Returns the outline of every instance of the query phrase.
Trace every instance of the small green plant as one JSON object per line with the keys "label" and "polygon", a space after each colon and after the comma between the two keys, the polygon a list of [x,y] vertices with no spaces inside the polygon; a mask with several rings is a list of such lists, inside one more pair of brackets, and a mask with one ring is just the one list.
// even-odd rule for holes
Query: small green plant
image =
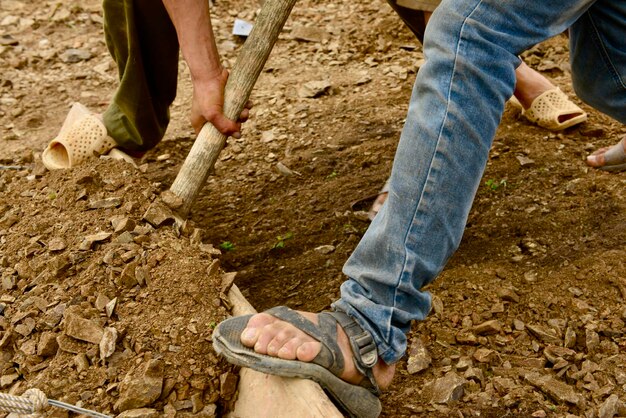
{"label": "small green plant", "polygon": [[208,326],[210,329],[214,329],[217,325],[218,324],[214,321],[210,321],[212,322],[209,322]]}
{"label": "small green plant", "polygon": [[338,176],[338,173],[335,171],[334,171],[325,177],[327,178],[325,179],[332,179]]}
{"label": "small green plant", "polygon": [[277,241],[273,246],[272,249],[282,249],[286,246],[285,241],[289,240],[293,238],[293,233],[289,232],[284,235],[280,235],[276,237]]}
{"label": "small green plant", "polygon": [[56,192],[52,191],[47,194],[47,199],[52,200],[56,199],[57,197],[57,196]]}
{"label": "small green plant", "polygon": [[225,241],[219,244],[219,248],[225,251],[231,251],[235,249],[235,244],[229,241]]}
{"label": "small green plant", "polygon": [[507,184],[507,183],[506,179],[502,179],[498,181],[494,179],[488,179],[485,183],[485,184],[490,190],[495,191],[502,187],[502,188],[506,188]]}

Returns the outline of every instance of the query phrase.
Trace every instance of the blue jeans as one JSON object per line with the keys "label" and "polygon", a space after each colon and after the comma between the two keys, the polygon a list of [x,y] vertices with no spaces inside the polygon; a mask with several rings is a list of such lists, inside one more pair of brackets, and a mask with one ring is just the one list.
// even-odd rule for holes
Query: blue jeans
{"label": "blue jeans", "polygon": [[529,47],[571,28],[571,59],[575,89],[582,99],[622,122],[626,122],[626,2],[610,0],[554,0],[536,1],[514,0],[444,0],[433,15],[426,30],[424,46],[426,61],[417,76],[392,170],[388,199],[342,270],[349,278],[341,287],[341,298],[332,305],[355,318],[360,325],[372,333],[382,360],[391,365],[405,353],[411,320],[423,320],[430,311],[431,297],[421,288],[436,278],[460,243],[470,208],[484,170],[492,142],[507,100],[513,94],[518,55]]}

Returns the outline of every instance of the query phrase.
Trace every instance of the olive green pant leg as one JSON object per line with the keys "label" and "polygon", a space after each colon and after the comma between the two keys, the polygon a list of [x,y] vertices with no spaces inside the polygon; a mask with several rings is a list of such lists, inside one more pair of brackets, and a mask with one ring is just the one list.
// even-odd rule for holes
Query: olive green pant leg
{"label": "olive green pant leg", "polygon": [[425,18],[423,10],[416,10],[406,7],[401,6],[397,4],[396,0],[387,0],[388,4],[393,8],[403,21],[415,35],[422,44],[423,44],[425,28],[426,26]]}
{"label": "olive green pant leg", "polygon": [[108,109],[103,114],[104,122],[109,134],[122,149],[133,152],[142,152],[153,148],[164,136],[169,120],[169,108],[176,96],[178,69],[179,45],[175,29],[162,2],[158,0],[103,0],[105,36],[108,48],[118,67],[120,82],[119,86]]}

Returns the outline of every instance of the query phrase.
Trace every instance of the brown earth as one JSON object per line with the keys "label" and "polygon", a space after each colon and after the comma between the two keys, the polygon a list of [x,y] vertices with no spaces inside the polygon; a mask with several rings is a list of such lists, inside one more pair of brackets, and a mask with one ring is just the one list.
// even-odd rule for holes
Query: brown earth
{"label": "brown earth", "polygon": [[[423,58],[419,45],[387,6],[359,1],[344,4],[307,0],[297,4],[253,93],[255,108],[241,140],[230,140],[194,209],[186,233],[178,236],[172,227],[152,228],[143,218],[146,208],[171,184],[192,143],[187,115],[191,94],[186,67],[181,61],[181,82],[166,140],[139,161],[140,170],[110,160],[51,174],[38,164],[40,152],[58,130],[71,103],[78,101],[101,112],[115,88],[115,72],[102,39],[100,5],[94,1],[64,3],[0,0],[0,196],[0,272],[2,276],[0,331],[2,392],[20,393],[28,387],[39,387],[49,396],[107,413],[119,412],[113,406],[130,394],[125,375],[152,388],[164,379],[157,401],[143,402],[166,416],[189,416],[206,406],[199,416],[221,415],[232,401],[233,370],[212,353],[210,328],[227,314],[220,293],[223,275],[213,260],[219,259],[223,272],[237,272],[236,283],[258,311],[280,304],[312,311],[324,310],[338,295],[342,265],[368,226],[362,212],[352,210],[352,202],[377,193],[389,172],[416,70]],[[587,169],[581,158],[595,148],[614,143],[625,128],[586,106],[589,122],[556,135],[531,125],[513,107],[507,108],[460,248],[438,280],[429,288],[435,299],[433,314],[411,331],[411,361],[401,360],[393,387],[383,395],[383,416],[597,417],[625,416],[626,352],[624,299],[626,295],[625,176]],[[526,52],[526,61],[571,95],[566,40],[557,37]],[[213,10],[219,46],[227,63],[233,63],[242,40],[230,34],[234,17],[252,20],[255,12],[244,2],[218,1]],[[102,360],[98,345],[74,339],[76,323],[93,332],[86,339],[112,327],[118,332],[114,354]],[[303,85],[313,80],[329,86],[316,97],[308,97]],[[101,232],[113,234],[81,250],[85,237]],[[110,208],[89,209],[90,202],[109,202],[118,199]],[[82,59],[69,63],[69,48],[82,50]],[[116,297],[118,303],[110,317],[102,305]],[[417,371],[424,352],[432,358],[425,370]]]}

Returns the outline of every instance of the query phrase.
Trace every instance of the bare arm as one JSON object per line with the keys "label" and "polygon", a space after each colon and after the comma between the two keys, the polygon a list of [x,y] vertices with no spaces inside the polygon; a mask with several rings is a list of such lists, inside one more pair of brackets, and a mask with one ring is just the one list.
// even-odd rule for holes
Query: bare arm
{"label": "bare arm", "polygon": [[[211,22],[208,0],[162,0],[176,29],[183,56],[190,69],[194,91],[191,115],[191,122],[197,133],[206,121],[210,122],[221,132],[226,135],[240,136],[240,123],[227,119],[223,113],[224,88],[228,77],[228,71],[222,66],[216,45]],[[244,120],[247,116],[247,110],[243,111],[242,116]]]}

